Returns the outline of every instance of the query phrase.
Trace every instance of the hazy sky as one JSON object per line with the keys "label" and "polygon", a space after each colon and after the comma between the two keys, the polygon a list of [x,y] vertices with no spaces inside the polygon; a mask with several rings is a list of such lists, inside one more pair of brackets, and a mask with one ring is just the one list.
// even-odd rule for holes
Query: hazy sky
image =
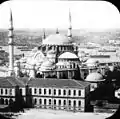
{"label": "hazy sky", "polygon": [[13,13],[14,27],[17,28],[54,28],[58,27],[59,29],[63,28],[67,29],[68,27],[68,16],[69,8],[70,8],[72,19],[72,25],[73,29],[89,28],[92,29],[103,29],[116,28],[120,28],[120,16],[119,12],[115,6],[108,2],[102,1],[50,1],[32,0],[12,0],[14,1],[4,2],[4,3],[0,5],[0,28],[8,28],[9,20],[9,8],[11,8]]}

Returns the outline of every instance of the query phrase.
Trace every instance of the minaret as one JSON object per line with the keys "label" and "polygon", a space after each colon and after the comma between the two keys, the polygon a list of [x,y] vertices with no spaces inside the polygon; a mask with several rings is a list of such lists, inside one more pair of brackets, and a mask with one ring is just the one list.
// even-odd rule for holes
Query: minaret
{"label": "minaret", "polygon": [[72,36],[72,31],[71,18],[71,13],[69,8],[69,24],[67,36],[68,36],[69,40],[71,40]]}
{"label": "minaret", "polygon": [[59,34],[58,27],[56,30],[56,34]]}
{"label": "minaret", "polygon": [[12,12],[10,8],[10,17],[9,26],[9,30],[8,28],[9,32],[8,34],[9,40],[8,44],[9,46],[9,69],[8,74],[9,76],[13,76],[14,74],[14,47],[13,36],[14,38],[13,31],[13,21]]}

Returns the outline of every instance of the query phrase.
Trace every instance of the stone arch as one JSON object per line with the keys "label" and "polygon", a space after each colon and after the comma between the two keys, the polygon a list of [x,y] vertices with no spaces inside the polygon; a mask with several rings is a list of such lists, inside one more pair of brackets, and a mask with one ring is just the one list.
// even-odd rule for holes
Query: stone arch
{"label": "stone arch", "polygon": [[44,57],[44,54],[40,51],[39,51],[35,53],[33,58],[35,59],[38,55],[42,55],[40,56]]}

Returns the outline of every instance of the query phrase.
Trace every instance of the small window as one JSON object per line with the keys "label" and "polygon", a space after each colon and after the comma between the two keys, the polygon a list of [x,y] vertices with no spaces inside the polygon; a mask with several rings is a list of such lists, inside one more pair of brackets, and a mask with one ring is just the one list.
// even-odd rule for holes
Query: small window
{"label": "small window", "polygon": [[54,95],[56,95],[56,89],[54,89]]}
{"label": "small window", "polygon": [[51,89],[49,89],[49,96],[51,93]]}
{"label": "small window", "polygon": [[76,94],[76,90],[73,91],[74,97]]}
{"label": "small window", "polygon": [[54,100],[54,105],[56,105],[56,100]]}
{"label": "small window", "polygon": [[51,99],[49,99],[49,105],[51,105]]}
{"label": "small window", "polygon": [[69,107],[71,104],[71,100],[69,100],[68,104],[69,102]]}
{"label": "small window", "polygon": [[42,104],[42,99],[39,99],[39,104]]}
{"label": "small window", "polygon": [[68,95],[71,95],[71,90],[69,90],[68,93]]}
{"label": "small window", "polygon": [[44,103],[46,106],[46,99],[44,99]]}
{"label": "small window", "polygon": [[30,94],[32,94],[32,88],[29,89]]}
{"label": "small window", "polygon": [[5,89],[5,94],[7,94],[7,89]]}
{"label": "small window", "polygon": [[10,89],[9,92],[10,95],[12,95],[12,89]]}
{"label": "small window", "polygon": [[46,89],[44,89],[44,94],[46,94]]}
{"label": "small window", "polygon": [[79,90],[78,95],[81,96],[81,90]]}
{"label": "small window", "polygon": [[3,94],[3,89],[1,89],[1,94]]}
{"label": "small window", "polygon": [[76,106],[76,101],[74,99],[73,105]]}
{"label": "small window", "polygon": [[78,101],[78,105],[81,106],[81,101]]}
{"label": "small window", "polygon": [[61,105],[61,100],[59,100],[59,105]]}
{"label": "small window", "polygon": [[66,100],[65,101],[64,99],[63,104],[66,105]]}
{"label": "small window", "polygon": [[66,95],[66,90],[63,90],[63,95]]}
{"label": "small window", "polygon": [[41,89],[39,89],[39,94],[41,94]]}
{"label": "small window", "polygon": [[34,100],[34,104],[37,104],[37,99],[35,98]]}
{"label": "small window", "polygon": [[61,90],[59,88],[58,93],[60,96],[61,94]]}
{"label": "small window", "polygon": [[34,94],[36,94],[37,93],[37,89],[35,88],[34,90]]}

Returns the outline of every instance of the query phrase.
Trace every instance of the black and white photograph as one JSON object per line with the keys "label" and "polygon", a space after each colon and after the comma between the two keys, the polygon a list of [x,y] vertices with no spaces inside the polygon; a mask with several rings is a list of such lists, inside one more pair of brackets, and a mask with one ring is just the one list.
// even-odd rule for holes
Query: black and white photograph
{"label": "black and white photograph", "polygon": [[3,119],[89,119],[119,119],[120,117],[120,44],[120,14],[118,8],[112,3],[105,1],[75,1],[45,0],[9,0],[11,1],[6,1],[0,4],[0,118]]}

